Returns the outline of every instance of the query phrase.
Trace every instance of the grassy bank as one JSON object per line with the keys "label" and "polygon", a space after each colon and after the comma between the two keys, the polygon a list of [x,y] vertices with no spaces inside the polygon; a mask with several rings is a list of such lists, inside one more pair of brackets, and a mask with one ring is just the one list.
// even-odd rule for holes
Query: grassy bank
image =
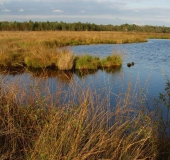
{"label": "grassy bank", "polygon": [[1,52],[0,53],[0,67],[8,69],[13,68],[22,68],[22,67],[38,69],[42,68],[43,69],[50,68],[62,70],[83,69],[98,69],[102,67],[103,68],[109,68],[122,65],[122,56],[119,54],[111,53],[113,54],[103,59],[99,59],[99,58],[88,55],[79,56],[75,56],[71,51],[64,49],[57,49],[55,48],[51,49],[42,47],[38,49],[33,49],[33,50],[27,53],[23,52],[23,53],[9,51],[7,52],[2,48]]}
{"label": "grassy bank", "polygon": [[91,31],[89,32],[83,31],[85,32],[65,31],[46,31],[38,32],[34,31],[36,32],[0,32],[0,42],[5,42],[11,44],[11,45],[15,45],[19,47],[23,47],[27,48],[27,46],[35,46],[39,44],[40,44],[51,47],[58,47],[75,45],[96,44],[110,44],[125,43],[144,42],[147,40],[147,36],[145,34],[141,33],[129,32],[131,33],[121,32],[95,32]]}
{"label": "grassy bank", "polygon": [[[60,31],[51,31],[43,32],[0,32],[0,66],[9,68],[10,67],[22,67],[43,68],[56,67],[62,70],[69,70],[75,67],[76,69],[83,68],[87,68],[87,65],[82,66],[82,59],[86,60],[89,58],[76,57],[71,53],[65,51],[61,51],[61,47],[68,46],[76,45],[95,44],[116,44],[129,43],[142,42],[146,42],[148,38],[163,38],[170,39],[170,34],[154,33],[149,33],[123,32],[82,32]],[[100,66],[106,67],[110,67],[114,66],[121,65],[122,61],[120,56],[117,60],[117,58],[109,56],[105,59],[100,61],[97,57],[92,57],[93,60],[89,60],[93,63],[89,64],[89,69],[94,69],[102,67]],[[79,62],[74,61],[78,60]]]}
{"label": "grassy bank", "polygon": [[[147,108],[141,101],[143,95],[133,96],[134,93],[131,90],[131,83],[124,95],[117,96],[117,102],[114,106],[110,106],[108,95],[103,96],[104,89],[99,93],[88,88],[84,89],[78,84],[72,84],[72,89],[70,93],[66,90],[62,89],[55,95],[56,100],[52,102],[51,98],[55,96],[50,94],[48,88],[44,88],[43,84],[39,85],[37,81],[35,85],[27,86],[27,92],[25,92],[26,87],[20,87],[17,82],[12,82],[8,85],[1,77],[0,90],[0,159],[14,159],[49,160],[64,159],[68,160],[75,159],[88,159],[92,160],[99,159],[153,159],[168,158],[170,153],[170,146],[169,142],[159,135],[160,125],[158,117],[154,112],[150,112]],[[71,98],[66,102],[59,102],[62,94]],[[46,96],[42,94],[46,92]]]}
{"label": "grassy bank", "polygon": [[91,31],[76,31],[78,32],[72,31],[38,31],[27,32],[7,31],[3,31],[1,32],[0,33],[0,44],[5,43],[9,48],[13,47],[25,49],[29,49],[29,47],[40,45],[44,45],[50,47],[59,47],[76,45],[95,44],[118,44],[129,43],[146,42],[148,38],[165,39],[170,39],[170,34],[166,33],[150,33],[130,32],[124,32],[104,31],[99,32]]}

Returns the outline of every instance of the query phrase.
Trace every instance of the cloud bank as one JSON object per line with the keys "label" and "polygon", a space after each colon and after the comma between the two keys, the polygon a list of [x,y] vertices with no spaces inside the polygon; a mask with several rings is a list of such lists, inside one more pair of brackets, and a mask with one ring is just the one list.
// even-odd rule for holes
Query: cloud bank
{"label": "cloud bank", "polygon": [[114,24],[114,25],[118,24],[129,23],[129,24],[136,23],[142,25],[161,25],[170,26],[169,16],[170,14],[170,0],[127,0],[92,0],[94,1],[88,0],[45,0],[32,0],[28,1],[22,0],[0,0],[0,21],[25,21],[29,20],[38,21],[57,21],[76,22],[80,21],[83,22],[87,22],[99,24]]}

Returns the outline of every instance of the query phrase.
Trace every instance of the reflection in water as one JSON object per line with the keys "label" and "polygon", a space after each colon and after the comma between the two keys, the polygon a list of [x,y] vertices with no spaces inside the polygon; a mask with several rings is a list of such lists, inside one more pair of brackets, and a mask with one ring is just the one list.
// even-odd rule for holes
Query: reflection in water
{"label": "reflection in water", "polygon": [[68,83],[72,81],[73,77],[73,72],[71,71],[58,71],[57,75],[55,76],[60,80],[58,81],[64,82],[68,82]]}
{"label": "reflection in water", "polygon": [[121,69],[121,66],[117,66],[119,67],[109,68],[102,68],[98,70],[76,70],[75,73],[78,77],[83,78],[84,78],[89,75],[94,75],[92,74],[98,73],[99,70],[104,71],[109,74],[115,74],[116,72],[119,73]]}
{"label": "reflection in water", "polygon": [[22,74],[25,72],[25,68],[23,67],[15,67],[17,68],[13,67],[12,68],[8,67],[10,68],[2,67],[1,65],[0,70],[0,74],[3,75],[10,75],[14,76]]}
{"label": "reflection in water", "polygon": [[12,68],[8,69],[4,68],[0,68],[0,74],[4,76],[16,76],[28,74],[32,75],[32,77],[37,78],[35,77],[42,78],[48,78],[46,79],[50,78],[54,78],[56,77],[62,82],[70,82],[73,77],[73,71],[63,71],[55,69],[41,69],[25,68]]}
{"label": "reflection in water", "polygon": [[103,69],[106,73],[113,74],[117,72],[121,72],[120,71],[122,67],[123,66],[116,66],[118,67],[110,68],[105,68]]}
{"label": "reflection in water", "polygon": [[55,69],[56,70],[52,69],[43,69],[45,70],[40,69],[36,70],[38,69],[29,69],[29,72],[28,71],[26,72],[31,74],[33,77],[45,78],[49,79],[47,78],[55,78],[55,77],[62,82],[68,82],[68,83],[72,80],[73,76],[73,71],[63,71]]}
{"label": "reflection in water", "polygon": [[[12,86],[18,86],[22,91],[18,93],[18,97],[21,97],[20,93],[24,93],[25,97],[27,95],[32,95],[29,97],[34,97],[38,93],[43,96],[49,96],[49,102],[56,102],[60,104],[66,104],[70,99],[70,98],[76,102],[74,103],[78,102],[76,98],[80,92],[80,89],[85,89],[85,90],[89,88],[91,91],[95,91],[96,89],[96,93],[102,93],[102,97],[104,97],[108,90],[111,86],[110,83],[110,79],[113,83],[115,79],[114,76],[119,78],[119,74],[121,67],[118,67],[114,68],[108,68],[96,70],[83,70],[67,71],[63,71],[51,69],[25,69],[27,68],[20,70],[2,70],[0,71],[1,75],[1,83],[3,80],[6,87],[6,91],[10,89],[12,84],[15,84]],[[25,104],[29,104],[30,100],[25,100]],[[104,89],[106,91],[101,91]]]}
{"label": "reflection in water", "polygon": [[[84,78],[88,76],[88,75],[92,75],[98,72],[100,70],[81,70],[67,71],[63,71],[55,69],[43,69],[25,68],[18,68],[8,69],[1,68],[0,70],[0,74],[6,76],[10,75],[13,76],[17,76],[25,74],[30,74],[33,76],[31,77],[45,78],[55,78],[55,77],[62,82],[66,82],[70,83],[73,78],[74,74],[78,77],[80,78]],[[105,68],[99,69],[103,71],[104,71],[109,74],[115,74],[116,72],[120,72],[121,66],[117,66],[119,67],[109,68]]]}
{"label": "reflection in water", "polygon": [[84,78],[88,75],[97,73],[98,70],[91,70],[93,69],[89,70],[83,69],[85,70],[75,70],[75,74],[80,78]]}

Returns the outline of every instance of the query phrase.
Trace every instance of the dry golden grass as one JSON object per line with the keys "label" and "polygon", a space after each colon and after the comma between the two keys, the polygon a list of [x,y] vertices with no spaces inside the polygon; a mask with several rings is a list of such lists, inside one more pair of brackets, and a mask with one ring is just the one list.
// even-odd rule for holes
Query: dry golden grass
{"label": "dry golden grass", "polygon": [[[48,92],[48,88],[45,88],[41,82],[36,81],[36,85],[27,86],[27,92],[25,92],[25,88],[18,85],[16,81],[6,85],[1,78],[0,89],[1,87],[0,102],[0,159],[23,159],[40,160],[44,159],[48,160],[65,159],[63,160],[80,159],[84,160],[109,159],[130,159],[134,160],[139,159],[156,159],[159,154],[157,131],[158,126],[153,123],[152,114],[143,106],[141,109],[139,103],[136,109],[132,106],[134,98],[132,95],[130,84],[125,94],[124,99],[120,96],[112,111],[110,110],[107,95],[103,97],[102,92],[106,92],[104,90],[99,93],[90,90],[90,88],[82,89],[82,87],[77,84],[72,84],[72,89],[70,93],[66,90],[62,90],[56,94],[56,98],[59,98],[61,94],[67,96],[71,99],[67,102],[60,104],[58,99],[55,101],[51,101],[52,95]],[[47,95],[43,96],[42,90]],[[77,98],[77,102],[75,103],[75,98]],[[75,95],[71,93],[77,93]]]}
{"label": "dry golden grass", "polygon": [[73,55],[70,51],[66,50],[64,50],[60,52],[58,57],[56,65],[59,69],[60,70],[71,70],[73,67],[75,58],[74,53]]}
{"label": "dry golden grass", "polygon": [[164,33],[150,33],[130,32],[121,32],[103,31],[99,32],[95,31],[83,31],[79,32],[71,31],[46,31],[38,32],[34,31],[30,32],[12,32],[2,31],[4,32],[0,32],[0,43],[5,42],[6,44],[10,44],[9,48],[10,47],[17,45],[17,47],[27,48],[27,46],[32,45],[37,45],[42,43],[46,43],[48,46],[48,44],[52,46],[55,45],[59,46],[72,45],[85,44],[114,43],[126,43],[141,42],[145,41],[149,38],[170,38],[170,34]]}
{"label": "dry golden grass", "polygon": [[[127,32],[113,32],[109,31],[101,32],[97,32],[93,31],[89,32],[85,31],[84,32],[66,31],[61,31],[27,32],[10,32],[4,31],[6,32],[0,32],[0,65],[6,67],[15,67],[22,66],[26,65],[27,67],[40,68],[45,68],[53,65],[59,63],[61,69],[72,68],[71,62],[69,67],[67,66],[63,67],[64,65],[63,60],[57,60],[58,56],[56,50],[57,46],[58,47],[73,45],[96,44],[105,44],[112,43],[110,44],[119,43],[125,43],[144,42],[148,40],[146,39],[150,37],[153,38],[170,38],[170,34],[154,33],[149,33]],[[73,62],[73,58],[70,53],[71,59],[68,61]]]}
{"label": "dry golden grass", "polygon": [[141,33],[137,33],[115,32],[85,32],[57,31],[48,31],[46,32],[1,32],[0,35],[0,43],[5,42],[10,44],[10,46],[9,47],[13,45],[18,45],[18,47],[26,47],[32,45],[37,45],[41,43],[45,43],[47,45],[51,46],[55,45],[60,47],[61,46],[71,45],[88,44],[110,43],[126,43],[139,42],[146,41],[146,35]]}
{"label": "dry golden grass", "polygon": [[48,50],[46,47],[42,46],[40,48],[34,47],[35,48],[31,47],[33,49],[31,50],[27,53],[25,53],[23,57],[24,57],[24,62],[27,67],[38,68],[44,68],[49,67],[56,63],[57,60],[59,56],[57,51],[55,50],[57,49],[52,49],[48,48]]}

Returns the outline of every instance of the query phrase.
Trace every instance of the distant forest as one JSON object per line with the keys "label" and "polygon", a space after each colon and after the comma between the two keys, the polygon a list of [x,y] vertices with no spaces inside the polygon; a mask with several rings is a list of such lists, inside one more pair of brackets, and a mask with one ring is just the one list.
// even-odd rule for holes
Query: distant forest
{"label": "distant forest", "polygon": [[107,25],[99,25],[92,23],[85,23],[77,22],[73,23],[57,22],[48,22],[50,21],[44,22],[34,22],[30,20],[31,21],[21,22],[16,22],[18,21],[10,22],[4,21],[0,22],[0,31],[124,31],[128,32],[132,31],[139,32],[145,32],[164,33],[170,33],[170,27],[160,26],[153,26],[147,25],[141,26],[133,24],[112,25],[111,24]]}

